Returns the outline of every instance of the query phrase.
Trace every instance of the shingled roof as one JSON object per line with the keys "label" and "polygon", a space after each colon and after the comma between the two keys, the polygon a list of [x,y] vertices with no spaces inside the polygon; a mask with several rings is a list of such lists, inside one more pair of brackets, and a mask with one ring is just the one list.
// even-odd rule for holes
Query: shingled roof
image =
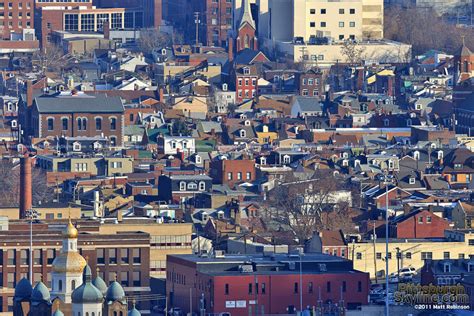
{"label": "shingled roof", "polygon": [[39,113],[67,113],[71,112],[76,113],[122,113],[124,109],[121,98],[116,96],[109,97],[105,95],[69,94],[58,94],[51,96],[42,96],[35,98],[34,103],[37,108]]}

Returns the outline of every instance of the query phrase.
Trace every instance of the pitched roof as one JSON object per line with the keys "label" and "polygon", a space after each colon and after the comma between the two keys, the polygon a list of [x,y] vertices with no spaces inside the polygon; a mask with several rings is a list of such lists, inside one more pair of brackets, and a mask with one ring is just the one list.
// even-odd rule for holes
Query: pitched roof
{"label": "pitched roof", "polygon": [[240,20],[240,24],[239,28],[243,26],[246,22],[247,23],[252,27],[255,29],[256,29],[255,23],[251,14],[251,9],[249,0],[242,0],[242,8],[241,6],[242,12],[242,16]]}
{"label": "pitched roof", "polygon": [[263,55],[268,62],[268,58],[261,51],[249,49],[250,48],[245,48],[245,49],[239,52],[238,53],[235,59],[235,63],[238,64],[243,64],[247,65],[252,64],[257,57],[257,56],[262,55]]}
{"label": "pitched roof", "polygon": [[104,95],[88,95],[84,94],[74,95],[59,94],[52,96],[43,96],[35,98],[34,102],[37,108],[39,113],[66,113],[70,112],[77,113],[122,113],[124,109],[121,99],[118,97],[108,97]]}

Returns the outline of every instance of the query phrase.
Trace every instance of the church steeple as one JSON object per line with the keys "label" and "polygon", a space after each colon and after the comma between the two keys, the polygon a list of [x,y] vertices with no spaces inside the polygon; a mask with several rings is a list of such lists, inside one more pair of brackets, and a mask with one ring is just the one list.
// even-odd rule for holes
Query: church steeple
{"label": "church steeple", "polygon": [[454,83],[455,85],[474,77],[474,54],[469,48],[466,44],[463,36],[462,40],[462,44],[459,50],[454,59],[455,65],[455,78]]}
{"label": "church steeple", "polygon": [[256,30],[255,22],[252,16],[251,12],[251,8],[249,0],[242,0],[242,15],[240,21],[239,29],[245,25],[246,22],[248,24]]}

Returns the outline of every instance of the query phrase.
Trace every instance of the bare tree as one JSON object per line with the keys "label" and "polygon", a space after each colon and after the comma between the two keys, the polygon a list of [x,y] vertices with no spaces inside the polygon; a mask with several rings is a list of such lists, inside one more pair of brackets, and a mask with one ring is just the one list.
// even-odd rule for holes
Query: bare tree
{"label": "bare tree", "polygon": [[[16,165],[7,160],[0,160],[0,206],[19,206],[20,186],[20,170],[19,165]],[[45,202],[53,200],[53,188],[47,186],[46,181],[46,175],[44,171],[37,168],[33,168],[32,173],[32,183],[33,205],[38,205]]]}
{"label": "bare tree", "polygon": [[344,42],[341,48],[341,54],[345,57],[345,61],[351,65],[353,66],[362,64],[363,60],[363,55],[365,51],[365,48],[360,46],[354,41],[347,40],[349,41],[344,41]]}
{"label": "bare tree", "polygon": [[[156,50],[163,48],[168,47],[172,44],[174,39],[171,35],[167,33],[161,32],[157,29],[153,28],[146,29],[142,29],[140,32],[140,37],[138,41],[141,50],[146,53],[151,53]],[[176,35],[176,40],[178,40],[178,35]]]}
{"label": "bare tree", "polygon": [[51,44],[36,52],[33,57],[33,64],[36,65],[43,74],[46,72],[59,72],[67,63],[70,57],[69,55],[65,54],[63,50],[58,45]]}
{"label": "bare tree", "polygon": [[340,191],[340,180],[333,175],[331,171],[320,171],[316,172],[312,179],[304,181],[286,181],[276,186],[269,194],[269,204],[271,211],[267,212],[271,220],[288,227],[300,244],[302,244],[310,238],[314,232],[323,229],[332,229],[341,228],[342,224],[349,219],[348,215],[349,209],[349,200],[343,198],[339,195]]}

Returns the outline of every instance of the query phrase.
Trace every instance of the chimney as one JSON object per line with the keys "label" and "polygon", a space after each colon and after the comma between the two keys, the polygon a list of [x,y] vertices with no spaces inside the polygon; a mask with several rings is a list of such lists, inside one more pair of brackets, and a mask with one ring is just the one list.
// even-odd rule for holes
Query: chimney
{"label": "chimney", "polygon": [[109,23],[104,23],[103,26],[103,30],[104,38],[106,39],[110,39],[110,27]]}
{"label": "chimney", "polygon": [[122,212],[123,211],[119,210],[117,212],[117,220],[119,223],[122,222],[123,218]]}
{"label": "chimney", "polygon": [[31,80],[28,80],[26,83],[26,99],[27,105],[28,107],[32,106],[33,102],[33,85]]}
{"label": "chimney", "polygon": [[234,51],[233,44],[233,40],[234,42],[233,38],[229,38],[228,43],[228,58],[229,62],[232,62],[234,57],[233,55],[234,55],[233,49]]}
{"label": "chimney", "polygon": [[164,96],[164,89],[161,87],[160,86],[159,93],[159,101],[163,103],[165,103]]}
{"label": "chimney", "polygon": [[32,163],[30,157],[24,157],[20,159],[20,218],[26,218],[26,211],[32,208]]}

